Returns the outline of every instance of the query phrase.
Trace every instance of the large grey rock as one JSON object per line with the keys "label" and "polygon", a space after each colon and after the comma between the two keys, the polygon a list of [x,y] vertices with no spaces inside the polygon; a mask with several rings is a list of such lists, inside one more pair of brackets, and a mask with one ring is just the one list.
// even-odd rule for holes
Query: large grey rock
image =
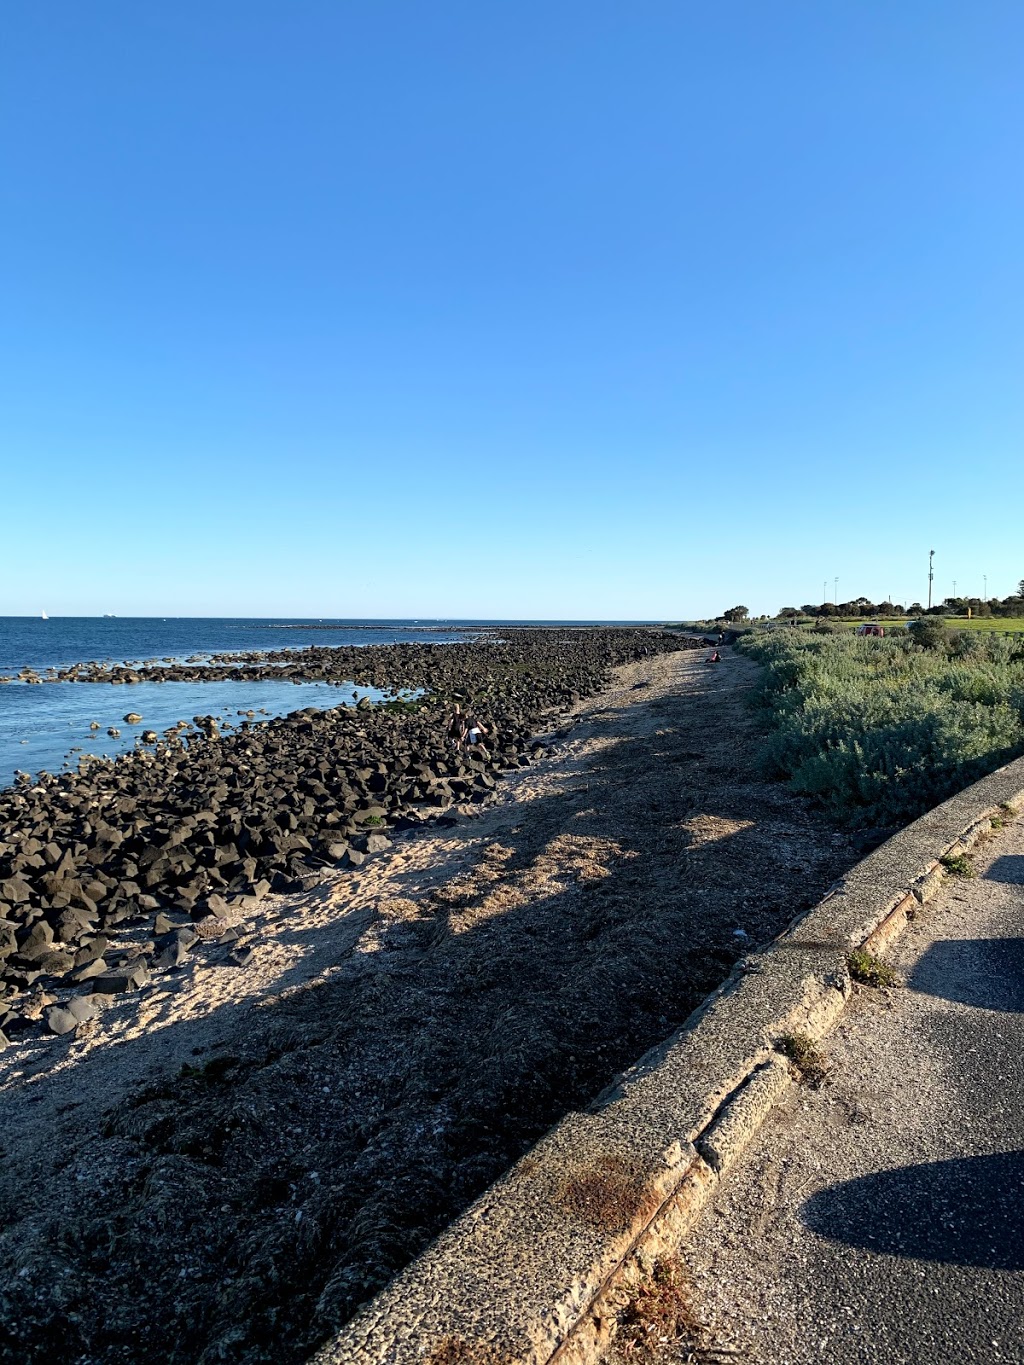
{"label": "large grey rock", "polygon": [[91,985],[94,992],[108,994],[125,993],[142,987],[150,983],[150,973],[146,964],[138,962],[111,969],[93,978]]}

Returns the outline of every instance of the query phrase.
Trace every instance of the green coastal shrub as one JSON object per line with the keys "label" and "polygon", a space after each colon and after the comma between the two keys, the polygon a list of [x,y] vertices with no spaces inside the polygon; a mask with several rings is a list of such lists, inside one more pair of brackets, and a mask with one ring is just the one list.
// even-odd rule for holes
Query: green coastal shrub
{"label": "green coastal shrub", "polygon": [[911,623],[906,630],[915,643],[923,648],[932,649],[939,649],[947,646],[950,639],[950,632],[946,621],[940,617],[925,617]]}
{"label": "green coastal shrub", "polygon": [[770,724],[761,758],[769,774],[819,801],[836,819],[853,824],[893,825],[907,821],[1024,751],[1024,660],[1009,640],[975,637],[965,646],[957,632],[894,635],[883,638],[774,632],[753,632],[737,645],[764,669],[755,698]]}

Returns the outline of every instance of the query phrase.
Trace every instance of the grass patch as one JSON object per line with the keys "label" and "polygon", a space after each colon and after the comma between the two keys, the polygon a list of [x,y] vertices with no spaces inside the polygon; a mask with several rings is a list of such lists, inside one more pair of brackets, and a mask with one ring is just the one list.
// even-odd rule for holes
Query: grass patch
{"label": "grass patch", "polygon": [[769,776],[787,781],[792,789],[817,800],[832,817],[845,824],[889,827],[906,823],[1024,751],[1024,641],[946,628],[933,617],[926,632],[901,631],[883,638],[777,630],[754,631],[737,642],[737,648],[761,664],[763,671],[755,702],[762,710],[769,730],[761,760]]}
{"label": "grass patch", "polygon": [[886,963],[864,949],[857,949],[848,957],[848,968],[852,979],[861,984],[877,988],[892,987],[899,984],[899,978],[893,969]]}
{"label": "grass patch", "polygon": [[940,862],[950,875],[963,878],[973,878],[977,875],[973,861],[969,855],[964,854],[943,857]]}
{"label": "grass patch", "polygon": [[649,1276],[641,1282],[619,1316],[615,1346],[619,1357],[628,1360],[651,1360],[665,1353],[666,1347],[683,1343],[693,1347],[698,1343],[702,1328],[695,1314],[687,1269],[677,1257],[660,1258]]}
{"label": "grass patch", "polygon": [[790,1060],[798,1071],[801,1082],[815,1086],[820,1084],[827,1073],[826,1057],[806,1034],[793,1033],[784,1035],[779,1039],[776,1045],[778,1051]]}

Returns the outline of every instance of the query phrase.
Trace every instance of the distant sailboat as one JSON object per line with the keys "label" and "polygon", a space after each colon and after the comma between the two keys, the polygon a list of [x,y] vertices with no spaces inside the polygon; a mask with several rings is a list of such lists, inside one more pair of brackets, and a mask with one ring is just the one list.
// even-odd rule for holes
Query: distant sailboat
{"label": "distant sailboat", "polygon": [[41,619],[45,621],[49,619],[48,615],[44,610],[41,614]]}

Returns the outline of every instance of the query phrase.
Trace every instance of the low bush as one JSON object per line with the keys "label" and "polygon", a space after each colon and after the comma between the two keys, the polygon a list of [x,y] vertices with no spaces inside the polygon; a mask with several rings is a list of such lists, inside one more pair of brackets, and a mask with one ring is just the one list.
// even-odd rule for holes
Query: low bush
{"label": "low bush", "polygon": [[960,633],[944,630],[884,637],[754,631],[736,645],[764,667],[755,701],[765,710],[770,730],[761,756],[768,773],[820,802],[836,820],[850,824],[888,826],[908,821],[1024,751],[1024,659],[1011,641],[999,637],[963,639]]}
{"label": "low bush", "polygon": [[908,627],[908,632],[915,643],[924,648],[937,649],[944,647],[948,644],[950,633],[946,620],[940,617],[925,617],[911,623]]}

